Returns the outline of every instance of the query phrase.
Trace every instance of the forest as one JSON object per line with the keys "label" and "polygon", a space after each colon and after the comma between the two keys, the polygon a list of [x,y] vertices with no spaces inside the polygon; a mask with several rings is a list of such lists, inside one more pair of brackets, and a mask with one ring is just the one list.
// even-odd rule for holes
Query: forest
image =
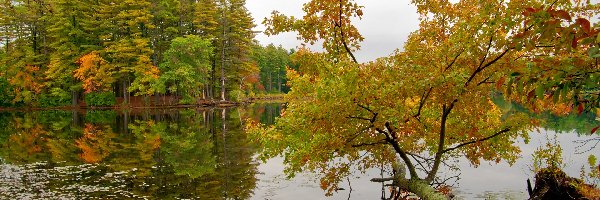
{"label": "forest", "polygon": [[164,104],[164,99],[177,99],[170,104],[195,104],[202,100],[241,101],[244,97],[270,93],[281,93],[287,91],[285,76],[285,66],[292,66],[290,59],[291,51],[272,45],[262,46],[254,39],[253,20],[245,6],[245,0],[133,0],[119,1],[101,0],[95,1],[73,0],[3,0],[0,4],[0,82],[0,107],[54,107],[75,106],[83,102],[89,106],[113,106],[117,104],[125,106],[134,98],[146,105]]}

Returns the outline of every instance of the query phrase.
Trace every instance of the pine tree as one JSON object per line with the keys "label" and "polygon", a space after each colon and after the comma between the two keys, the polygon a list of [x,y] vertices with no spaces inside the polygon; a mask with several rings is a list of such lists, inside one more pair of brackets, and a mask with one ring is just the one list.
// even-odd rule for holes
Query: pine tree
{"label": "pine tree", "polygon": [[89,42],[87,38],[93,38],[93,35],[85,32],[83,25],[88,21],[86,13],[92,12],[90,3],[86,1],[76,0],[54,0],[52,3],[53,13],[47,18],[51,24],[48,29],[49,38],[52,40],[50,47],[52,51],[47,71],[45,71],[46,85],[52,95],[57,96],[67,96],[71,95],[71,101],[74,106],[78,100],[78,94],[81,89],[81,84],[71,75],[77,68],[77,61],[84,53],[94,49],[94,47],[87,44]]}
{"label": "pine tree", "polygon": [[[219,0],[220,23],[217,48],[220,53],[217,58],[220,70],[221,82],[221,100],[226,100],[226,87],[233,88],[241,82],[244,74],[248,74],[252,66],[250,57],[252,40],[254,36],[252,29],[254,27],[253,20],[245,6],[245,0]],[[230,80],[227,85],[225,81]]]}
{"label": "pine tree", "polygon": [[[213,47],[218,46],[219,42],[220,43],[217,39],[219,24],[218,20],[219,14],[218,6],[216,0],[200,0],[196,3],[196,7],[194,15],[195,17],[193,21],[196,28],[196,34],[211,41]],[[213,55],[211,64],[210,77],[209,83],[205,85],[204,92],[205,96],[212,99],[214,97],[214,93],[216,86],[216,59],[215,55],[218,53],[218,49],[215,49]]]}
{"label": "pine tree", "polygon": [[151,13],[153,16],[152,22],[157,26],[151,32],[150,38],[154,54],[152,56],[153,65],[157,65],[162,62],[164,53],[169,47],[171,40],[181,35],[178,26],[180,19],[179,10],[180,0],[152,0],[152,6]]}

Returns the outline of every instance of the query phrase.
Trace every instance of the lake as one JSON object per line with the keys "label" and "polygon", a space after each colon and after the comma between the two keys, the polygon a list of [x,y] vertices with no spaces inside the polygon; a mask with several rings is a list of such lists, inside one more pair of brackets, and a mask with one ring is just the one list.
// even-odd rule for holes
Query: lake
{"label": "lake", "polygon": [[[281,157],[275,157],[263,163],[256,158],[260,149],[243,130],[245,121],[251,119],[266,124],[272,124],[281,111],[283,104],[272,103],[229,108],[168,109],[118,111],[106,110],[11,112],[0,113],[0,193],[0,199],[261,199],[379,199],[389,196],[389,191],[379,183],[369,182],[371,178],[387,176],[388,169],[370,169],[364,174],[357,172],[340,185],[344,189],[327,198],[319,186],[319,174],[302,173],[288,180],[283,172],[285,166]],[[554,123],[529,133],[528,143],[523,139],[514,142],[522,149],[522,156],[513,166],[503,163],[484,163],[475,169],[465,160],[452,161],[460,170],[444,170],[440,176],[452,177],[459,175],[460,179],[451,181],[458,199],[526,199],[526,179],[533,179],[532,164],[532,154],[537,148],[545,146],[548,141],[555,141],[563,147],[565,170],[570,176],[579,177],[580,169],[587,167],[587,157],[591,154],[600,156],[593,142],[582,146],[580,140],[593,140],[599,137],[586,135],[581,125],[587,123],[599,123],[589,116],[577,116],[553,121]]]}

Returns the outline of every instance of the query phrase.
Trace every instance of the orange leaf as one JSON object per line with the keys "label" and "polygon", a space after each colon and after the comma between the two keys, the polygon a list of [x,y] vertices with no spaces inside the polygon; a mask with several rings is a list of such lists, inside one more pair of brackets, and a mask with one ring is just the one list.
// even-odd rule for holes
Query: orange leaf
{"label": "orange leaf", "polygon": [[554,10],[550,11],[550,14],[555,17],[558,17],[565,20],[571,21],[572,19],[569,13],[563,10]]}
{"label": "orange leaf", "polygon": [[533,13],[537,12],[537,10],[533,8],[529,7],[524,9],[526,10],[523,12],[524,17],[525,16],[529,16]]}
{"label": "orange leaf", "polygon": [[535,95],[535,90],[536,89],[532,90],[528,93],[527,98],[528,101],[532,99]]}
{"label": "orange leaf", "polygon": [[600,127],[599,125],[598,127],[596,127],[591,130],[591,134],[594,134]]}
{"label": "orange leaf", "polygon": [[581,114],[582,114],[584,110],[584,106],[582,102],[580,105],[579,103],[578,109],[578,113]]}
{"label": "orange leaf", "polygon": [[499,90],[502,86],[504,83],[506,79],[505,77],[501,77],[496,83],[496,89],[497,89]]}
{"label": "orange leaf", "polygon": [[590,22],[586,19],[582,18],[578,18],[576,21],[576,23],[580,25],[585,32],[589,34],[591,33]]}

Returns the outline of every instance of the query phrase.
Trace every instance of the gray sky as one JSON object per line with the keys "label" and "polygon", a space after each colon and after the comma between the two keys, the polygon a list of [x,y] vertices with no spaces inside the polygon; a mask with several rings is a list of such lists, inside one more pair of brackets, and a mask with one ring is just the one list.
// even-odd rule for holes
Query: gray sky
{"label": "gray sky", "polygon": [[[355,53],[359,62],[365,62],[373,60],[379,57],[390,55],[394,50],[402,47],[409,34],[418,28],[418,15],[414,6],[410,5],[410,1],[388,0],[359,0],[358,3],[364,7],[364,14],[362,20],[353,21],[365,39],[361,44],[361,50]],[[299,17],[303,16],[302,9],[302,5],[309,0],[247,0],[246,6],[253,16],[257,25],[256,30],[262,32],[265,28],[262,22],[265,17],[268,17],[273,10],[277,10],[286,15]],[[261,33],[256,38],[261,44],[266,45],[272,43],[276,45],[282,45],[285,49],[296,48],[302,43],[296,39],[296,34],[292,33],[286,33],[275,36],[268,37]],[[311,47],[312,50],[318,50],[321,48],[315,47]]]}

